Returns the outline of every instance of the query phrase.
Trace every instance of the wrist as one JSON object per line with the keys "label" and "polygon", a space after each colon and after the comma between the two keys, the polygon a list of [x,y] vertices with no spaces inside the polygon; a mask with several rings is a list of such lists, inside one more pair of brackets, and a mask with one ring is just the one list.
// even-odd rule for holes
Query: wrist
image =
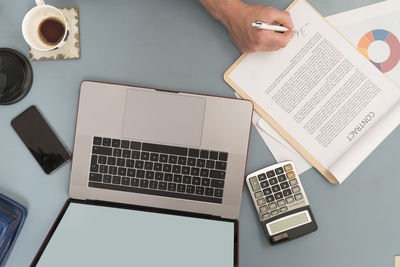
{"label": "wrist", "polygon": [[228,28],[231,27],[232,22],[238,19],[238,17],[242,15],[245,8],[244,6],[247,5],[247,4],[239,0],[239,1],[234,0],[229,6],[230,7],[225,8],[225,10],[221,12],[221,18],[219,19],[222,24],[226,27]]}

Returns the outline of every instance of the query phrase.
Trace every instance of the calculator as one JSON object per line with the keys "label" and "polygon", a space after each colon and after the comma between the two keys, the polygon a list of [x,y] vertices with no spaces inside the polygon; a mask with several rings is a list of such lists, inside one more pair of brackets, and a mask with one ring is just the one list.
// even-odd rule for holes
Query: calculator
{"label": "calculator", "polygon": [[273,245],[285,242],[296,238],[317,230],[317,226],[302,185],[295,169],[293,162],[289,161],[285,161],[262,169],[250,174],[246,177],[246,181],[259,217],[261,224],[269,242]]}

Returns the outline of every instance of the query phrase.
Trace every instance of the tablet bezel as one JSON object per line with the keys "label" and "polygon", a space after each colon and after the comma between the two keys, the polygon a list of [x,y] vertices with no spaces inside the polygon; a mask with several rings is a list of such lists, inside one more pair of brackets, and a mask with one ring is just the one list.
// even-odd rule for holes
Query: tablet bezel
{"label": "tablet bezel", "polygon": [[66,201],[57,217],[48,233],[31,263],[29,267],[35,267],[39,261],[48,244],[56,230],[64,215],[66,211],[71,203],[108,207],[124,209],[143,211],[157,213],[182,216],[189,217],[212,220],[230,222],[234,223],[234,263],[233,267],[237,267],[239,266],[238,262],[239,258],[238,256],[239,252],[239,224],[238,220],[218,218],[218,217],[201,214],[194,213],[184,212],[173,210],[162,209],[149,207],[137,206],[111,202],[100,201],[86,200],[81,200],[70,198],[66,200]]}

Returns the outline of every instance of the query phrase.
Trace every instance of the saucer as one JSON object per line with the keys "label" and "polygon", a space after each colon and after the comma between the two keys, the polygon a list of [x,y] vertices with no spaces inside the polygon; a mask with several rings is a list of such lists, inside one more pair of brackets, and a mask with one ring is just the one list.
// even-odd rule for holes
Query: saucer
{"label": "saucer", "polygon": [[65,44],[61,47],[54,50],[48,51],[39,51],[34,49],[30,47],[29,54],[31,60],[49,60],[72,59],[80,59],[80,45],[79,22],[79,8],[60,8],[60,10],[64,15],[68,22],[68,36]]}
{"label": "saucer", "polygon": [[9,48],[0,48],[0,105],[5,105],[12,104],[22,99],[29,91],[31,87],[33,79],[32,69],[30,64],[26,57],[17,51]]}

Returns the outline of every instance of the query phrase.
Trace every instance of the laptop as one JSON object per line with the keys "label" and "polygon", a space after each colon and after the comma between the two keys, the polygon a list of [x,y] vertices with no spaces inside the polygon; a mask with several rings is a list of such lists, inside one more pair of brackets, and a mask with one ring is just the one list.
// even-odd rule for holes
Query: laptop
{"label": "laptop", "polygon": [[90,81],[83,81],[80,90],[69,193],[71,198],[82,200],[103,201],[201,214],[228,219],[238,219],[246,164],[253,106],[251,102],[246,100],[155,89]]}

